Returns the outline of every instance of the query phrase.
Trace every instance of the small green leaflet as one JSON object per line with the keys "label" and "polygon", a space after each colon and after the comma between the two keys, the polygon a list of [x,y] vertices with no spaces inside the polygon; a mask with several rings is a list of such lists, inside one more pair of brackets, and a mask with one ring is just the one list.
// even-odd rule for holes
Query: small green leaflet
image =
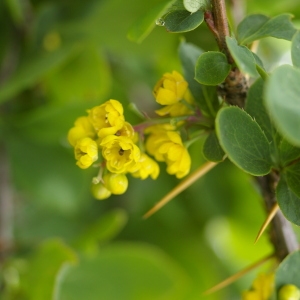
{"label": "small green leaflet", "polygon": [[272,167],[269,143],[265,135],[257,123],[244,111],[237,107],[232,106],[221,109],[218,114],[216,120],[216,130],[221,145],[223,149],[228,156],[230,160],[247,173],[257,176],[265,175],[269,173]]}

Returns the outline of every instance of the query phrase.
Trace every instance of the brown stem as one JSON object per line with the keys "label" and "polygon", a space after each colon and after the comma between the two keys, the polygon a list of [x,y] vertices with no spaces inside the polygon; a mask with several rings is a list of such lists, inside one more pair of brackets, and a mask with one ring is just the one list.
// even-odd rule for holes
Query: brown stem
{"label": "brown stem", "polygon": [[[274,247],[276,257],[281,261],[290,253],[298,249],[299,247],[295,234],[290,223],[285,218],[279,210],[271,223],[270,240]],[[209,28],[215,36],[220,50],[226,54],[229,63],[233,63],[233,60],[227,47],[226,42],[226,36],[229,36],[228,24],[226,15],[225,0],[212,0],[212,13],[206,12],[205,16],[205,20]],[[247,95],[248,83],[246,79],[238,69],[234,67],[223,84],[219,86],[219,93],[229,105],[236,105],[240,107],[244,107]],[[268,175],[261,177],[257,177],[257,181],[261,189],[268,215],[276,203],[275,190],[279,177],[276,173],[273,172]]]}
{"label": "brown stem", "polygon": [[[226,56],[229,64],[234,64],[234,61],[227,46],[226,41],[226,36],[230,35],[226,13],[225,0],[212,0],[212,12],[207,11],[204,15],[205,21],[208,27],[211,31],[215,37],[219,48]],[[223,97],[226,102],[231,105],[235,105],[240,107],[244,107],[245,103],[246,96],[248,88],[248,83],[245,77],[237,67],[233,67],[224,82],[224,83],[220,85],[218,91],[221,97]]]}
{"label": "brown stem", "polygon": [[217,42],[220,50],[225,52],[226,55],[228,59],[229,63],[232,63],[232,58],[228,50],[226,43],[226,36],[229,36],[229,30],[226,12],[225,1],[223,0],[213,0],[211,1],[212,5],[212,12],[214,20],[214,24],[215,28],[218,33]]}
{"label": "brown stem", "polygon": [[[299,247],[297,239],[291,225],[287,219],[283,215],[280,210],[279,210],[272,220],[272,225],[270,231],[270,240],[274,247],[275,253],[279,261],[281,261],[290,253],[298,249]],[[279,179],[279,177],[276,173],[272,172],[265,176],[256,178],[258,183],[259,183],[264,200],[267,212],[269,212],[272,208],[276,202],[275,189]]]}

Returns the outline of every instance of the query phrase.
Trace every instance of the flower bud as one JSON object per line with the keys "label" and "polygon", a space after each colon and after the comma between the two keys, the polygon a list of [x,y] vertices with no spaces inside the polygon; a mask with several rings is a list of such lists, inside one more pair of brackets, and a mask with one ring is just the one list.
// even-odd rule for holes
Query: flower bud
{"label": "flower bud", "polygon": [[286,285],[284,285],[284,286],[280,288],[278,296],[278,300],[299,300],[300,298],[300,291],[297,286],[290,284]]}
{"label": "flower bud", "polygon": [[111,173],[107,173],[103,178],[104,183],[107,189],[113,194],[117,194],[117,195],[125,193],[127,189],[128,185],[128,180],[125,174]]}
{"label": "flower bud", "polygon": [[109,196],[110,198],[111,193],[104,185],[102,182],[98,182],[100,183],[94,184],[92,186],[92,193],[94,197],[95,198],[99,200],[103,200],[108,198]]}

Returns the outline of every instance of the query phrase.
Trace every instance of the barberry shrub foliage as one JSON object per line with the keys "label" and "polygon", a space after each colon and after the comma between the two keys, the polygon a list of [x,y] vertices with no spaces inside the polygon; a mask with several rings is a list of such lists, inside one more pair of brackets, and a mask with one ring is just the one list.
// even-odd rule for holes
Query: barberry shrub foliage
{"label": "barberry shrub foliage", "polygon": [[[64,3],[52,1],[7,1],[0,3],[0,14],[3,21],[0,77],[1,129],[0,251],[1,265],[0,288],[4,299],[176,299],[238,299],[275,300],[300,299],[300,255],[297,238],[300,220],[300,58],[299,7],[291,0],[284,3],[273,1],[227,1],[192,0],[152,1],[147,2],[111,0]],[[166,195],[171,202],[159,211],[150,209]],[[261,229],[262,236],[254,246],[255,237],[265,220],[266,232]],[[228,277],[227,283],[216,285]],[[144,213],[149,219],[141,220]]]}

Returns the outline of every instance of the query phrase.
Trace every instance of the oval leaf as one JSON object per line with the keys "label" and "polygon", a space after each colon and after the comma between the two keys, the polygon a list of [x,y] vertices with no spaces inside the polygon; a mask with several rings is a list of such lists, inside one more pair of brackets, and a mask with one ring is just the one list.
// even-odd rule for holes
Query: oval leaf
{"label": "oval leaf", "polygon": [[291,55],[292,61],[294,66],[300,68],[300,31],[297,31],[292,40]]}
{"label": "oval leaf", "polygon": [[206,85],[217,85],[223,82],[229,74],[231,66],[228,64],[226,56],[223,53],[211,51],[212,52],[207,52],[201,55],[198,60],[196,65],[195,78],[199,83]]}
{"label": "oval leaf", "polygon": [[297,159],[300,158],[300,148],[294,146],[284,139],[280,142],[279,148],[280,162],[283,167],[292,162],[292,161]]}
{"label": "oval leaf", "polygon": [[37,251],[30,262],[29,269],[30,271],[24,279],[23,283],[25,287],[26,293],[29,299],[53,299],[55,289],[54,288],[59,272],[64,264],[73,264],[77,263],[77,257],[76,253],[59,239],[52,239],[47,241],[40,245]]}
{"label": "oval leaf", "polygon": [[202,11],[198,11],[192,14],[189,12],[185,10],[176,10],[169,13],[164,18],[164,26],[166,27],[167,31],[176,33],[185,32],[193,30],[199,26],[203,21],[204,19],[204,15]]}
{"label": "oval leaf", "polygon": [[246,172],[258,176],[267,174],[270,172],[271,166],[269,143],[266,137],[257,123],[244,111],[236,107],[227,107],[219,111],[216,121],[216,128],[220,143],[222,147],[229,157],[235,164]]}
{"label": "oval leaf", "polygon": [[228,37],[226,37],[226,42],[230,52],[236,64],[240,70],[244,73],[248,74],[252,77],[257,77],[258,73],[256,69],[256,61],[251,51],[245,46],[239,46],[234,38]]}
{"label": "oval leaf", "polygon": [[268,110],[278,129],[286,139],[296,146],[300,146],[300,103],[299,99],[300,91],[300,70],[299,70],[287,65],[284,65],[277,68],[270,77],[266,87],[266,92],[265,103]]}
{"label": "oval leaf", "polygon": [[280,264],[276,271],[275,278],[275,286],[277,291],[284,285],[291,284],[296,285],[299,289],[300,287],[300,274],[299,270],[300,260],[300,251],[295,251],[287,256]]}
{"label": "oval leaf", "polygon": [[288,168],[286,170],[286,177],[287,183],[290,189],[294,192],[297,197],[300,197],[300,162],[298,161],[297,163],[292,165]]}
{"label": "oval leaf", "polygon": [[[270,19],[266,22],[263,22],[263,19],[260,20],[255,28],[257,31],[253,32],[255,30],[249,30],[249,35],[244,37],[241,42],[244,44],[248,44],[256,40],[266,37],[273,37],[287,40],[291,40],[296,31],[291,21],[292,15],[288,14],[281,14]],[[261,22],[261,27],[258,26],[259,22]]]}
{"label": "oval leaf", "polygon": [[278,204],[282,212],[287,219],[291,222],[299,226],[300,224],[300,198],[296,196],[293,192],[289,187],[284,177],[282,177],[277,186],[276,191],[276,195]]}
{"label": "oval leaf", "polygon": [[245,44],[243,41],[254,34],[261,28],[263,24],[267,22],[270,19],[266,16],[261,14],[255,14],[247,16],[239,25],[238,24],[237,31],[238,40],[241,44]]}
{"label": "oval leaf", "polygon": [[216,88],[211,86],[205,86],[198,83],[195,79],[195,66],[199,56],[204,52],[194,45],[189,43],[182,42],[179,47],[179,54],[183,70],[184,76],[189,85],[189,89],[199,104],[202,114],[215,117],[219,106],[219,102],[216,91]]}
{"label": "oval leaf", "polygon": [[120,299],[124,300],[141,299],[171,299],[178,300],[186,298],[186,292],[189,282],[185,272],[178,267],[176,263],[159,250],[145,245],[128,243],[126,244],[117,244],[103,248],[97,256],[83,257],[77,267],[71,268],[65,272],[65,276],[60,284],[57,299],[66,300],[78,300],[87,299],[91,300],[108,299]]}
{"label": "oval leaf", "polygon": [[278,135],[276,130],[273,125],[267,112],[263,102],[264,82],[261,77],[257,79],[251,86],[249,89],[247,97],[245,109],[248,114],[256,121],[264,133],[267,138],[269,142],[270,148],[270,152],[272,153],[272,157],[275,164],[278,165],[280,164],[278,156],[277,143]]}
{"label": "oval leaf", "polygon": [[204,143],[203,148],[203,154],[206,159],[210,161],[216,162],[220,162],[224,160],[225,154],[225,153],[221,147],[216,134],[215,132],[211,132],[213,133],[209,134]]}

